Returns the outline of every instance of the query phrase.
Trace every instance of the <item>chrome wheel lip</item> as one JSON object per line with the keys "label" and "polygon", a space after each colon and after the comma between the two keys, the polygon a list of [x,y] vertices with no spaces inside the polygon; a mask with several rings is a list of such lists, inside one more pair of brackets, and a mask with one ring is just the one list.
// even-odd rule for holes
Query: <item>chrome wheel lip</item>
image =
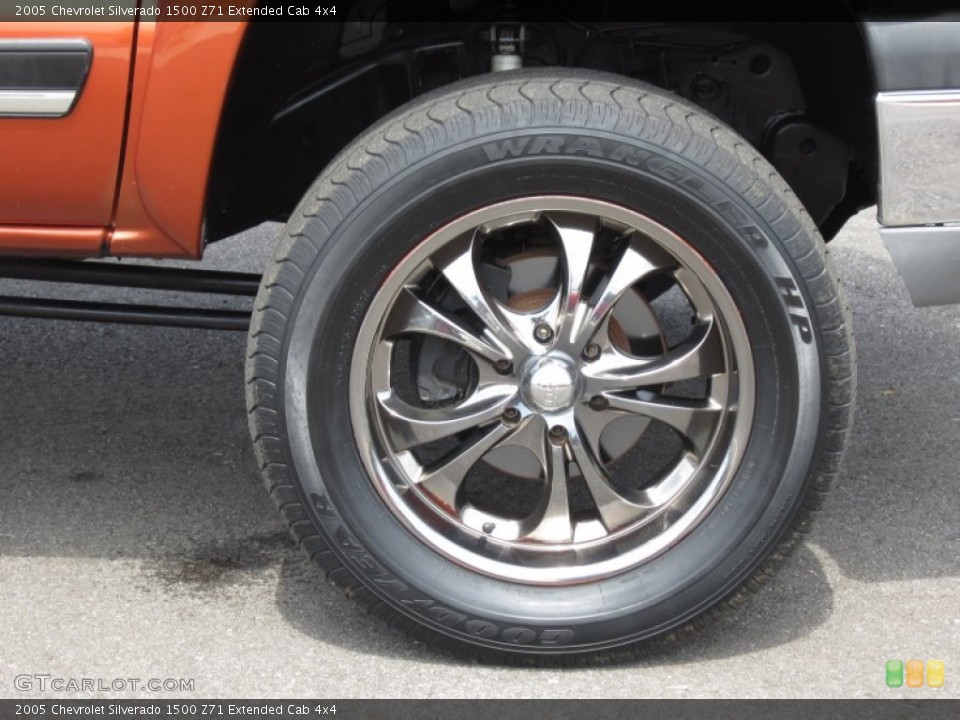
{"label": "chrome wheel lip", "polygon": [[[576,584],[608,578],[644,564],[677,544],[703,521],[728,488],[744,454],[753,419],[755,387],[753,359],[747,335],[735,303],[714,270],[698,252],[670,230],[638,212],[602,200],[569,196],[535,196],[500,202],[471,212],[441,227],[412,249],[385,278],[364,316],[352,358],[350,378],[350,418],[363,465],[388,509],[423,543],[463,567],[501,580],[543,586]],[[375,346],[387,314],[411,276],[445,245],[472,228],[486,232],[536,217],[543,213],[581,213],[637,229],[664,249],[708,290],[728,361],[735,360],[736,398],[724,411],[734,420],[726,425],[723,438],[715,436],[703,457],[711,459],[709,474],[700,466],[682,488],[683,505],[666,504],[636,527],[629,526],[595,539],[552,544],[508,543],[438,513],[438,508],[402,479],[407,469],[403,455],[384,451],[382,444],[386,432],[367,382]],[[571,446],[576,444],[578,398],[571,406],[539,412],[526,401],[519,390],[500,399],[520,410],[520,424],[541,421],[571,430]],[[480,352],[498,352],[516,364],[522,354],[535,359],[556,351],[532,338],[521,347],[480,348]],[[576,380],[589,392],[600,369],[591,368]],[[560,334],[571,330],[561,322],[556,343],[567,352],[573,345]],[[669,511],[680,514],[671,521],[662,518],[663,530],[651,533],[652,524]],[[505,549],[521,560],[511,563],[497,557]],[[726,444],[726,451],[717,459],[712,455],[718,444]]]}

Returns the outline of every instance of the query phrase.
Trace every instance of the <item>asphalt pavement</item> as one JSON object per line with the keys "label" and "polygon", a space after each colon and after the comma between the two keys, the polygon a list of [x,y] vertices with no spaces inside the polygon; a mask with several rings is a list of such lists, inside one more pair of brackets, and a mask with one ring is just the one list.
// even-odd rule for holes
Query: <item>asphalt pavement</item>
{"label": "asphalt pavement", "polygon": [[[913,309],[878,235],[874,209],[855,217],[831,246],[852,304],[859,355],[859,411],[844,474],[809,538],[772,583],[723,621],[675,650],[628,665],[565,670],[519,669],[469,664],[449,659],[386,628],[325,582],[294,549],[260,483],[247,432],[243,395],[244,333],[186,330],[0,318],[0,697],[410,697],[960,697],[960,308]],[[193,691],[64,691],[18,690],[14,680],[21,675],[111,681],[118,678],[193,680]],[[256,270],[268,259],[280,226],[266,225],[212,247],[202,267]],[[896,658],[946,661],[946,687],[890,690],[884,685],[884,662]],[[62,296],[154,302],[158,293],[80,288]],[[51,294],[37,283],[0,281],[0,293]],[[233,300],[202,298],[202,303],[236,305]]]}

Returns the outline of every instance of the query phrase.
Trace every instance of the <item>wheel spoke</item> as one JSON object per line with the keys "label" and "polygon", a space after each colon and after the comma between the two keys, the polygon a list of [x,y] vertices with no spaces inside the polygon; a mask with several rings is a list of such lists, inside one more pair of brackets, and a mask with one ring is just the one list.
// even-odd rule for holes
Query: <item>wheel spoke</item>
{"label": "wheel spoke", "polygon": [[544,443],[547,427],[545,422],[541,416],[534,414],[528,416],[507,436],[498,444],[502,447],[511,446],[523,448],[535,455],[540,464],[544,466],[547,461]]}
{"label": "wheel spoke", "polygon": [[562,543],[571,541],[573,537],[573,525],[569,505],[568,488],[569,470],[565,449],[562,445],[550,443],[544,439],[547,462],[545,466],[545,486],[541,501],[534,513],[524,522],[525,526],[533,526],[525,535],[526,539],[546,543]]}
{"label": "wheel spoke", "polygon": [[478,240],[478,236],[475,232],[470,240],[455,247],[445,249],[434,256],[433,263],[444,276],[463,301],[477,316],[483,323],[486,328],[512,356],[517,357],[525,351],[525,344],[518,340],[505,316],[506,310],[493,300],[483,288],[476,272],[475,260]]}
{"label": "wheel spoke", "polygon": [[640,392],[636,398],[611,395],[606,396],[611,408],[627,411],[660,421],[675,429],[685,437],[699,458],[703,456],[714,430],[722,415],[722,406],[711,400],[695,400],[669,397],[647,392]]}
{"label": "wheel spoke", "polygon": [[407,333],[418,333],[430,335],[456,343],[475,354],[485,358],[492,362],[503,359],[509,359],[509,352],[499,344],[495,338],[483,338],[457,318],[425,301],[416,294],[412,288],[406,287],[401,292],[383,332],[384,337],[391,337]]}
{"label": "wheel spoke", "polygon": [[535,339],[534,332],[536,327],[542,323],[546,324],[551,327],[555,327],[561,314],[560,309],[561,298],[558,292],[544,308],[531,312],[517,312],[498,304],[497,310],[504,325],[508,327],[513,337],[518,338],[525,347],[527,352],[539,349],[540,345]]}
{"label": "wheel spoke", "polygon": [[673,268],[676,264],[666,253],[650,244],[641,247],[639,240],[633,239],[622,256],[612,269],[606,283],[596,299],[589,307],[578,307],[576,317],[569,336],[571,345],[577,354],[587,345],[624,293],[636,284],[653,273]]}
{"label": "wheel spoke", "polygon": [[[576,417],[578,432],[589,450],[598,458],[604,459],[601,441],[601,437],[604,431],[611,423],[620,418],[633,416],[633,414],[626,411],[609,409],[596,411],[588,407],[582,407],[577,410]],[[645,426],[640,430],[640,434],[645,430]]]}
{"label": "wheel spoke", "polygon": [[418,478],[417,485],[430,494],[436,500],[446,506],[451,513],[456,513],[456,496],[463,481],[469,471],[483,455],[496,445],[504,436],[511,432],[511,428],[501,424],[491,428],[464,447],[458,448],[456,452],[446,457]]}
{"label": "wheel spoke", "polygon": [[544,216],[558,234],[562,253],[562,263],[563,281],[560,306],[560,318],[558,318],[558,333],[573,329],[572,322],[583,300],[584,284],[596,236],[597,224],[596,218],[570,213],[555,212]]}
{"label": "wheel spoke", "polygon": [[583,444],[579,436],[573,434],[570,438],[570,445],[573,455],[596,506],[601,521],[608,532],[613,532],[618,528],[637,520],[649,512],[652,508],[646,505],[634,502],[621,495],[610,483],[608,475],[591,451]]}
{"label": "wheel spoke", "polygon": [[596,362],[583,368],[589,394],[598,394],[602,392],[665,385],[682,381],[705,378],[725,371],[723,347],[716,321],[710,320],[696,326],[688,339],[662,355],[650,358],[637,358],[626,355],[613,348]]}
{"label": "wheel spoke", "polygon": [[515,394],[515,389],[508,386],[491,386],[479,390],[461,404],[442,408],[419,408],[406,403],[390,390],[379,393],[377,399],[397,450],[404,450],[448,437],[459,432],[484,425],[497,420]]}

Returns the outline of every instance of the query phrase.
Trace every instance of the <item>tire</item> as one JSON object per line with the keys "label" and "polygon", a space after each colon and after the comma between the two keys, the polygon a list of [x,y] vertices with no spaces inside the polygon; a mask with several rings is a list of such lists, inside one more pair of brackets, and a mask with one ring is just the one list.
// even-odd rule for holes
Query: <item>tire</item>
{"label": "tire", "polygon": [[[352,143],[321,175],[292,215],[257,298],[248,347],[247,398],[251,431],[266,487],[299,544],[328,577],[371,612],[416,639],[466,657],[497,661],[580,662],[630,657],[695,630],[763,583],[798,543],[838,472],[853,413],[856,368],[846,304],[815,224],[779,175],[753,148],[714,118],[659,89],[613,75],[552,69],[487,75],[443,88],[396,111]],[[553,273],[545,291],[511,289],[532,257]],[[673,326],[658,316],[660,305],[688,313],[691,323]],[[630,430],[616,443],[606,435],[614,420]],[[652,476],[647,457],[665,463]],[[618,303],[603,316],[607,295]]]}

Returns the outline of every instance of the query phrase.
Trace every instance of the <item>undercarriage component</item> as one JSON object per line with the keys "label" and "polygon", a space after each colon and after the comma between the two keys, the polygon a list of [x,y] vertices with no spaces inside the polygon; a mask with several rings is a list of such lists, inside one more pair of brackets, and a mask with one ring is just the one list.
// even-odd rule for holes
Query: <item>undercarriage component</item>
{"label": "undercarriage component", "polygon": [[[141,266],[126,266],[114,263],[8,258],[0,261],[0,278],[57,283],[252,297],[257,291],[261,276],[254,274]],[[250,310],[228,309],[211,309],[181,306],[148,305],[80,300],[43,299],[2,295],[0,299],[0,316],[41,318],[190,328],[246,331],[249,326]]]}
{"label": "undercarriage component", "polygon": [[249,328],[250,311],[205,310],[196,308],[188,308],[77,301],[66,301],[0,296],[0,316],[39,318],[188,328],[245,331]]}
{"label": "undercarriage component", "polygon": [[491,71],[495,72],[521,69],[523,65],[522,53],[524,49],[526,30],[524,25],[502,24],[496,24],[491,26],[488,36],[490,40],[493,52],[491,59]]}

